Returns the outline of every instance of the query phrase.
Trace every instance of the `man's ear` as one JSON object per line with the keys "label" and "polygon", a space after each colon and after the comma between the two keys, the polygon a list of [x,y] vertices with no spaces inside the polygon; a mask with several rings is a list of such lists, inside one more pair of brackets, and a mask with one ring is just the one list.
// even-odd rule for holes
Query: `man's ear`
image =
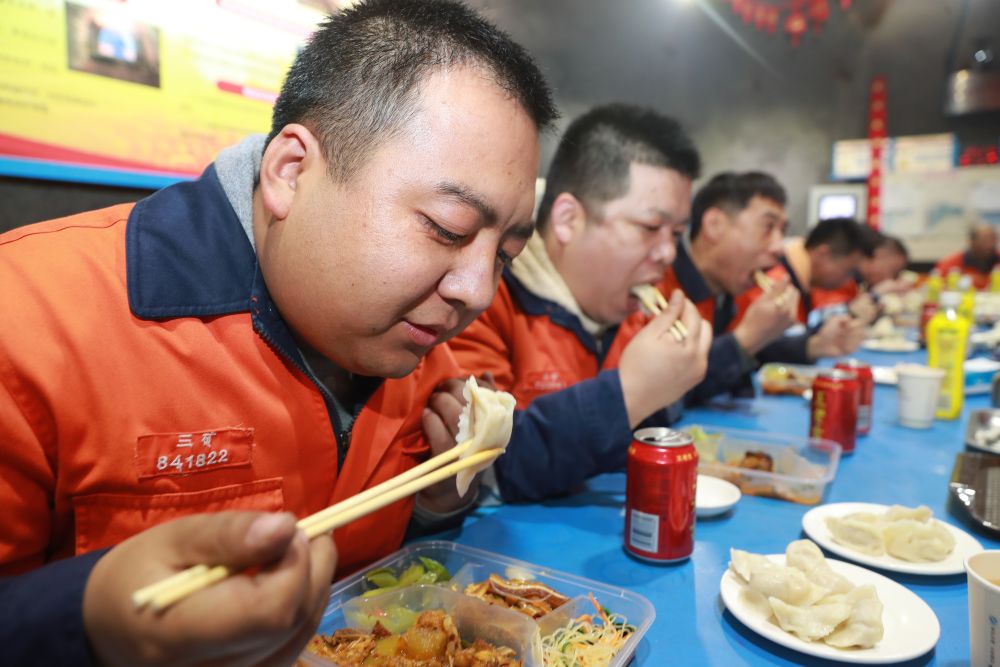
{"label": "man's ear", "polygon": [[698,233],[698,237],[704,237],[707,241],[717,242],[722,237],[725,226],[729,224],[729,216],[722,210],[715,207],[710,207],[703,213],[701,221],[701,226]]}
{"label": "man's ear", "polygon": [[580,234],[587,223],[586,216],[586,211],[581,202],[572,194],[564,192],[558,195],[554,201],[550,210],[548,225],[557,241],[564,246],[570,243]]}
{"label": "man's ear", "polygon": [[290,213],[295,196],[301,184],[299,179],[307,169],[318,167],[326,169],[318,139],[305,127],[298,124],[288,124],[269,143],[262,158],[258,187],[265,207],[274,218],[280,220],[285,219]]}

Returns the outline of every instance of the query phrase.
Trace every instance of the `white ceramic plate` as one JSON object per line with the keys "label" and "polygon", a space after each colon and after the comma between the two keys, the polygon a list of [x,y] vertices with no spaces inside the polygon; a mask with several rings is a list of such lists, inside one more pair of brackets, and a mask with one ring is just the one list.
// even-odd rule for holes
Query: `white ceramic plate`
{"label": "white ceramic plate", "polygon": [[[922,656],[935,646],[940,636],[940,624],[933,610],[920,598],[906,588],[882,575],[842,561],[827,559],[830,568],[857,586],[871,584],[875,587],[883,608],[884,637],[874,647],[867,649],[838,649],[820,641],[807,642],[781,629],[764,610],[745,601],[743,594],[743,586],[728,567],[721,580],[720,591],[723,602],[733,615],[751,630],[768,639],[793,650],[810,655],[845,662],[864,664],[880,664],[900,662]],[[784,553],[766,556],[777,564],[785,564]]]}
{"label": "white ceramic plate", "polygon": [[862,342],[862,346],[865,350],[884,352],[895,352],[900,353],[917,351],[920,347],[916,341],[895,339],[869,339]]}
{"label": "white ceramic plate", "polygon": [[955,549],[943,561],[923,563],[913,563],[889,555],[873,556],[853,550],[834,541],[825,521],[826,517],[840,517],[857,512],[867,512],[881,515],[890,507],[886,505],[869,503],[834,503],[815,507],[803,516],[802,524],[804,532],[820,546],[842,557],[868,566],[890,571],[913,574],[937,576],[961,574],[965,572],[964,563],[968,556],[983,550],[981,544],[972,536],[960,529],[945,522],[939,522],[951,532],[956,542]]}
{"label": "white ceramic plate", "polygon": [[696,516],[700,518],[714,517],[728,511],[741,499],[742,493],[737,486],[725,480],[707,475],[698,475],[696,489]]}

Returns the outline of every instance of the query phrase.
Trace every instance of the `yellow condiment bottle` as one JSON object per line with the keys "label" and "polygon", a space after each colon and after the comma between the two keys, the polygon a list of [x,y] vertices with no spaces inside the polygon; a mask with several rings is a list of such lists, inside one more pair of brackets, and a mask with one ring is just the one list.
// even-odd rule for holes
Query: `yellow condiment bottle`
{"label": "yellow condiment bottle", "polygon": [[957,289],[961,274],[960,270],[957,268],[953,268],[948,271],[945,280],[945,284],[947,289],[952,291]]}
{"label": "yellow condiment bottle", "polygon": [[938,302],[943,285],[943,281],[941,276],[937,269],[933,269],[925,282],[925,288],[924,299],[922,304],[918,335],[921,345],[926,345],[926,335],[927,325],[933,315],[937,312]]}
{"label": "yellow condiment bottle", "polygon": [[975,306],[975,296],[976,292],[972,282],[971,276],[963,275],[959,281],[958,286],[958,290],[962,296],[957,310],[959,315],[965,318],[971,323],[975,322],[974,312]]}
{"label": "yellow condiment bottle", "polygon": [[957,313],[963,296],[956,292],[943,292],[940,298],[940,309],[931,319],[927,326],[928,365],[946,371],[942,383],[935,417],[941,419],[957,419],[961,413],[964,400],[964,364],[968,337],[970,332],[970,321]]}
{"label": "yellow condiment bottle", "polygon": [[990,274],[990,291],[995,293],[1000,292],[1000,266],[995,266],[992,270]]}

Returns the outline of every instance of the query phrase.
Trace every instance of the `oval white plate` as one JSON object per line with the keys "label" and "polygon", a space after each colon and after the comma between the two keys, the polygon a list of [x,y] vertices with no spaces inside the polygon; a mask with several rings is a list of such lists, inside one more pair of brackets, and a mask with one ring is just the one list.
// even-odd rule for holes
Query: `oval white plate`
{"label": "oval white plate", "polygon": [[900,353],[917,351],[920,345],[915,341],[908,340],[890,339],[883,340],[875,339],[864,340],[861,346],[867,350],[885,352],[896,352]]}
{"label": "oval white plate", "polygon": [[857,512],[865,512],[881,514],[890,509],[888,505],[869,503],[835,503],[818,506],[812,509],[803,516],[802,527],[807,536],[825,549],[847,559],[866,565],[890,571],[913,574],[938,576],[961,574],[965,572],[964,561],[969,556],[984,549],[975,538],[959,528],[933,518],[947,528],[952,534],[956,543],[954,550],[943,561],[923,563],[913,563],[889,555],[873,556],[853,550],[834,541],[825,521],[826,517],[838,517]]}
{"label": "oval white plate", "polygon": [[707,475],[698,475],[696,487],[696,517],[703,518],[717,516],[729,510],[741,499],[742,493],[737,486],[725,480]]}
{"label": "oval white plate", "polygon": [[[721,580],[720,591],[723,602],[733,615],[750,629],[762,636],[781,645],[806,654],[839,661],[863,664],[879,664],[899,662],[922,656],[935,646],[940,636],[940,624],[933,610],[920,598],[906,588],[882,575],[842,561],[827,559],[830,568],[857,586],[871,584],[875,587],[883,608],[884,637],[874,647],[867,649],[838,649],[820,641],[807,642],[781,629],[762,609],[746,602],[742,594],[743,586],[728,567]],[[766,556],[777,564],[785,564],[784,553]]]}

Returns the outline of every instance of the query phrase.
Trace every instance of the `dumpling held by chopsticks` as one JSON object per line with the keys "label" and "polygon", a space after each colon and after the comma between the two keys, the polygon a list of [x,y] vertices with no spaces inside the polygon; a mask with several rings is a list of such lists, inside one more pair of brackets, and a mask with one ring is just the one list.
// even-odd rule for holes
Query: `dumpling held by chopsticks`
{"label": "dumpling held by chopsticks", "polygon": [[[474,376],[469,376],[463,391],[466,404],[459,418],[459,428],[456,440],[458,446],[466,445],[458,460],[466,458],[480,451],[491,449],[505,449],[510,439],[512,431],[513,416],[516,400],[511,394],[479,386]],[[475,475],[491,463],[487,462],[482,465],[460,471],[456,475],[457,490],[460,496],[466,493]]]}

